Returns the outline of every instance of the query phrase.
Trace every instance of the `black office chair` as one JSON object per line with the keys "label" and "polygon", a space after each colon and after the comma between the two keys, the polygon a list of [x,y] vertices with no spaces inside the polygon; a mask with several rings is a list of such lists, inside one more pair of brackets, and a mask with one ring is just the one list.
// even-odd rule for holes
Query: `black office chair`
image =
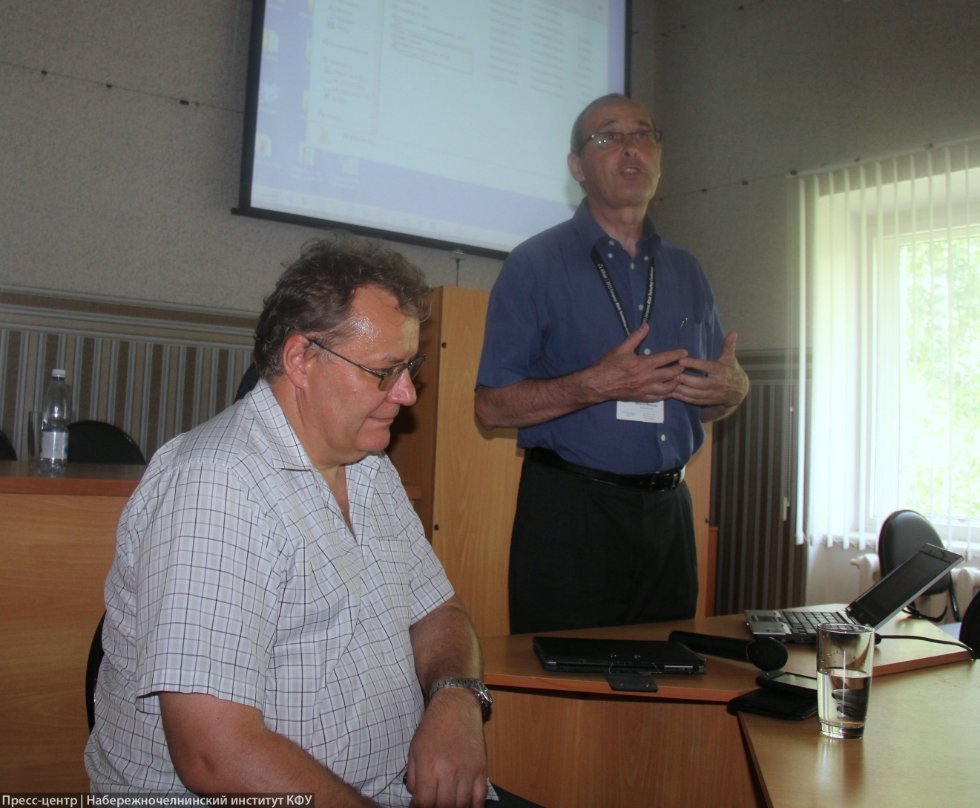
{"label": "black office chair", "polygon": [[94,696],[101,662],[104,655],[102,643],[102,631],[105,618],[104,613],[96,629],[91,642],[87,660],[85,679],[85,701],[89,733],[94,729],[95,709]]}
{"label": "black office chair", "polygon": [[[899,510],[888,516],[882,525],[879,535],[877,548],[882,576],[886,575],[907,559],[916,553],[922,545],[928,543],[942,547],[943,543],[935,529],[923,515],[911,510]],[[951,574],[947,573],[921,595],[947,594],[950,606],[937,616],[924,615],[913,604],[905,608],[912,616],[938,622],[942,620],[951,607],[954,622],[961,621],[960,613]]]}
{"label": "black office chair", "polygon": [[17,461],[17,456],[16,451],[3,431],[0,429],[0,460],[10,460]]}
{"label": "black office chair", "polygon": [[109,423],[91,420],[69,423],[68,463],[127,464],[145,465],[145,458],[137,443],[123,430]]}
{"label": "black office chair", "polygon": [[251,391],[255,386],[260,378],[257,367],[253,361],[246,370],[241,380],[234,399],[236,402],[241,399]]}
{"label": "black office chair", "polygon": [[959,640],[970,647],[974,659],[980,659],[980,591],[972,599],[964,615],[960,625]]}

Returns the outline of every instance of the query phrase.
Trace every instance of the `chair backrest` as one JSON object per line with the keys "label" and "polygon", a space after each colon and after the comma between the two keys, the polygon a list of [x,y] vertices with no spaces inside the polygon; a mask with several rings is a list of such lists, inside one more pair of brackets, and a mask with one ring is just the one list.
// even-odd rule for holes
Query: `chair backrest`
{"label": "chair backrest", "polygon": [[964,614],[960,627],[959,640],[969,646],[975,659],[980,659],[980,592],[977,592],[973,597]]}
{"label": "chair backrest", "polygon": [[16,451],[6,435],[0,429],[0,460],[17,460],[17,456]]}
{"label": "chair backrest", "polygon": [[[927,543],[942,547],[943,543],[937,532],[928,520],[916,511],[904,509],[896,511],[888,516],[882,525],[879,533],[877,550],[882,576],[886,575],[917,552],[920,547]],[[954,620],[958,621],[960,617],[950,573],[946,573],[924,592],[923,596],[944,593],[948,594],[952,605]]]}
{"label": "chair backrest", "polygon": [[259,373],[256,365],[253,361],[246,370],[241,380],[235,396],[235,401],[238,401],[250,392],[255,386],[259,379]]}
{"label": "chair backrest", "polygon": [[104,654],[102,642],[102,631],[105,618],[104,612],[92,637],[87,660],[85,680],[85,701],[89,733],[93,730],[95,717],[95,704],[94,700],[96,684],[101,663]]}
{"label": "chair backrest", "polygon": [[133,464],[144,465],[146,462],[143,454],[136,442],[122,429],[106,422],[88,420],[75,422],[69,425],[68,463]]}

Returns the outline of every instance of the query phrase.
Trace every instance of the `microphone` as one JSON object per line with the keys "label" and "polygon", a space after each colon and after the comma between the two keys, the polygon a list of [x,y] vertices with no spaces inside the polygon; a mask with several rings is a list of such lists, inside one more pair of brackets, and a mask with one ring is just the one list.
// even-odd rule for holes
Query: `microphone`
{"label": "microphone", "polygon": [[735,638],[715,636],[676,630],[669,635],[669,640],[679,642],[696,652],[742,661],[750,662],[763,671],[780,670],[788,660],[788,653],[783,644],[770,637],[765,637],[752,640],[744,640]]}

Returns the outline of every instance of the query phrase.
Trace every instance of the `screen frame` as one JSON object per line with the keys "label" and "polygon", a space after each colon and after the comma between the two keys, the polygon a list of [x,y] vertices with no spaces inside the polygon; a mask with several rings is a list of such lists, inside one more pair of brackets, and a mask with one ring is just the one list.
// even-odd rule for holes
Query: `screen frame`
{"label": "screen frame", "polygon": [[[962,560],[962,556],[939,546],[926,543],[915,553],[855,599],[846,609],[847,614],[858,623],[877,629],[919,596]],[[910,598],[906,594],[913,589],[915,593]]]}
{"label": "screen frame", "polygon": [[[263,33],[266,5],[265,0],[253,0],[250,28],[246,79],[246,94],[239,179],[239,203],[231,209],[231,214],[319,229],[339,229],[366,236],[431,248],[502,259],[508,255],[510,251],[493,249],[460,241],[445,240],[392,229],[362,225],[251,206],[251,201],[259,104],[259,94]],[[623,64],[623,94],[629,97],[631,84],[632,0],[623,0],[624,25]]]}

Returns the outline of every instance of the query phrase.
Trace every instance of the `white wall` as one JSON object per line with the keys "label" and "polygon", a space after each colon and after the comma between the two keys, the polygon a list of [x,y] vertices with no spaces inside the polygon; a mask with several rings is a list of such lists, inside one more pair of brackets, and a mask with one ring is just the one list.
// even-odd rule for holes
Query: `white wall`
{"label": "white wall", "polygon": [[776,0],[745,2],[724,0],[634,0],[634,27],[640,29],[640,48],[652,47],[654,76],[651,90],[643,75],[634,75],[638,92],[653,105],[659,126],[665,130],[663,175],[656,218],[666,236],[696,252],[712,279],[726,327],[739,330],[741,348],[770,349],[792,344],[796,336],[787,319],[795,296],[791,282],[796,266],[790,172],[898,153],[928,144],[956,140],[980,132],[980,63],[977,33],[980,29],[980,3],[975,0]]}
{"label": "white wall", "polygon": [[[231,215],[237,197],[250,9],[249,0],[84,0],[5,0],[0,36],[0,183],[0,283],[255,312],[281,267],[316,230]],[[975,35],[980,26],[980,2],[966,0],[633,0],[633,95],[651,104],[667,136],[657,220],[666,236],[698,253],[713,281],[726,324],[740,331],[742,348],[777,348],[787,344],[793,262],[787,172],[952,139],[980,131],[980,70]],[[447,251],[396,244],[425,268],[431,284],[456,284],[456,263]],[[462,262],[459,285],[488,289],[500,262],[473,256]]]}
{"label": "white wall", "polygon": [[[0,284],[256,312],[282,267],[317,230],[231,215],[237,200],[251,3],[246,0],[83,0],[4,0],[0,39],[0,183]],[[424,268],[432,285],[456,283],[456,263],[448,251],[396,245]],[[473,256],[462,261],[459,283],[463,286],[490,287],[500,261]]]}

